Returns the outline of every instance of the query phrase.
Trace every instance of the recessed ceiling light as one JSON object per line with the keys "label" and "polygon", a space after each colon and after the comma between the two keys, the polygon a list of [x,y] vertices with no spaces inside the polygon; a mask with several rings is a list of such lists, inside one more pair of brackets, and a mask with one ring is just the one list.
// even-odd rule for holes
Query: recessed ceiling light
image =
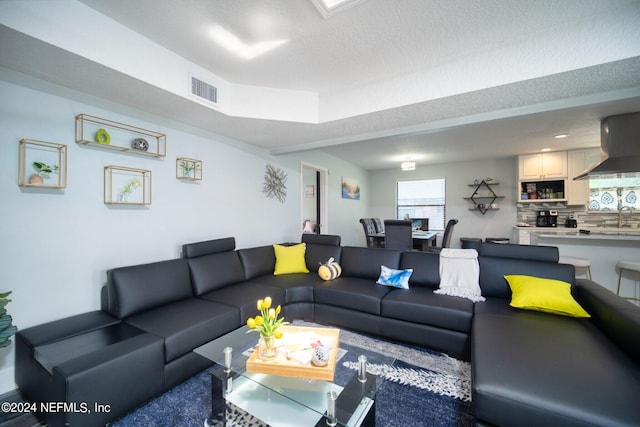
{"label": "recessed ceiling light", "polygon": [[276,40],[260,42],[250,45],[244,42],[234,34],[219,26],[215,26],[211,31],[211,35],[216,42],[229,51],[244,59],[251,59],[268,52],[287,42],[289,40]]}
{"label": "recessed ceiling light", "polygon": [[356,5],[365,0],[311,0],[312,2],[325,18],[326,18],[334,14]]}
{"label": "recessed ceiling light", "polygon": [[566,133],[560,133],[562,134],[558,134],[553,137],[556,139],[561,139],[566,138],[570,135]]}

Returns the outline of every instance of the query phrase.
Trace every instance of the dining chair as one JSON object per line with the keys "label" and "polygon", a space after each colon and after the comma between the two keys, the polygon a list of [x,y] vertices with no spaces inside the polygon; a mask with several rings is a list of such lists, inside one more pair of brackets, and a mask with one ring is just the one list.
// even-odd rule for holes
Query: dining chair
{"label": "dining chair", "polygon": [[365,236],[366,242],[367,247],[375,247],[374,242],[373,234],[377,234],[373,220],[370,218],[362,218],[358,221],[362,224]]}
{"label": "dining chair", "polygon": [[413,246],[412,231],[412,222],[409,220],[384,220],[385,234],[385,248],[389,249],[404,250],[412,250]]}
{"label": "dining chair", "polygon": [[440,247],[432,248],[428,252],[440,252],[442,248],[449,248],[450,246],[454,226],[459,222],[457,219],[452,219],[448,221],[448,222],[445,228],[444,235],[443,233],[442,243]]}

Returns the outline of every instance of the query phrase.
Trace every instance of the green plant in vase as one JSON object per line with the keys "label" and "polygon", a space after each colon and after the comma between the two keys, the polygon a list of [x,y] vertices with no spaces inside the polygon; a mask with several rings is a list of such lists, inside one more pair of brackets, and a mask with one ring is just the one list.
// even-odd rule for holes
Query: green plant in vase
{"label": "green plant in vase", "polygon": [[130,180],[123,188],[120,194],[120,196],[119,201],[124,202],[128,201],[128,197],[133,193],[133,191],[142,185],[142,181],[138,178],[133,178],[135,179]]}
{"label": "green plant in vase", "polygon": [[30,176],[29,180],[29,184],[36,185],[41,185],[44,183],[44,179],[49,179],[49,174],[53,173],[57,174],[59,169],[58,165],[51,166],[43,162],[35,161],[33,163],[33,167],[36,173]]}
{"label": "green plant in vase", "polygon": [[264,360],[269,360],[276,357],[275,340],[282,337],[282,331],[278,330],[279,327],[289,323],[278,317],[281,311],[281,306],[279,305],[275,308],[271,308],[272,302],[272,298],[268,296],[263,299],[257,301],[257,308],[261,314],[247,320],[247,325],[250,329],[246,332],[257,332],[261,334],[258,351],[258,356]]}
{"label": "green plant in vase", "polygon": [[12,324],[12,316],[8,314],[5,307],[11,300],[7,298],[11,293],[11,291],[7,291],[9,292],[0,293],[0,348],[7,347],[11,342],[10,338],[17,332],[17,327]]}
{"label": "green plant in vase", "polygon": [[200,170],[200,164],[194,161],[182,160],[181,162],[181,166],[183,170],[183,175],[186,177],[191,177],[196,172]]}

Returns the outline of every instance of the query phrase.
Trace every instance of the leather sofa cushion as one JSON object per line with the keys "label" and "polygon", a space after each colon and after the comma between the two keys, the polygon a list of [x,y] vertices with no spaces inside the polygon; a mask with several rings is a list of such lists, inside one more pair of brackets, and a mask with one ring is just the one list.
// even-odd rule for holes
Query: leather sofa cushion
{"label": "leather sofa cushion", "polygon": [[351,277],[341,277],[331,281],[326,281],[314,288],[314,299],[316,304],[323,304],[346,308],[376,315],[380,315],[381,311],[381,299],[393,289],[387,286],[378,285],[373,280]]}
{"label": "leather sofa cushion", "polygon": [[121,319],[149,309],[173,302],[179,301],[193,296],[188,265],[185,259],[170,260],[133,266],[123,267],[110,270],[107,273],[109,296],[109,311],[115,316]]}
{"label": "leather sofa cushion", "polygon": [[438,289],[440,280],[439,269],[439,254],[417,251],[413,252],[403,252],[400,265],[400,269],[414,269],[409,281],[410,288],[416,286],[427,287],[433,289]]}
{"label": "leather sofa cushion", "polygon": [[308,234],[302,234],[301,242],[309,244],[313,244],[335,246],[340,246],[341,242],[341,236],[337,235]]}
{"label": "leather sofa cushion", "polygon": [[189,259],[188,260],[191,276],[192,287],[195,295],[200,295],[225,286],[244,281],[244,269],[236,251],[225,251]]}
{"label": "leather sofa cushion", "polygon": [[520,420],[523,425],[537,426],[548,425],[578,426],[609,425],[636,425],[640,417],[640,406],[636,403],[640,392],[640,372],[637,365],[586,319],[579,319],[511,308],[503,300],[501,305],[494,302],[476,304],[472,335],[473,399],[476,418],[495,425],[513,425],[514,420]]}
{"label": "leather sofa cushion", "polygon": [[179,301],[152,309],[140,314],[129,317],[125,321],[130,324],[164,339],[164,362],[169,362],[191,351],[195,348],[241,326],[238,308],[196,298],[190,298],[185,300]]}
{"label": "leather sofa cushion", "polygon": [[317,244],[307,243],[306,248],[305,259],[307,267],[311,273],[317,273],[320,265],[326,263],[330,258],[334,258],[334,261],[340,263],[342,251],[342,247],[338,246],[319,245]]}
{"label": "leather sofa cushion", "polygon": [[235,250],[235,238],[231,237],[224,238],[187,244],[184,244],[182,248],[183,257],[188,259],[195,258],[206,255],[209,255],[221,252],[226,252]]}
{"label": "leather sofa cushion", "polygon": [[275,253],[272,245],[266,246],[242,249],[238,250],[238,254],[242,263],[245,273],[245,279],[248,280],[264,275],[273,275],[275,267]]}
{"label": "leather sofa cushion", "polygon": [[263,299],[267,296],[272,297],[272,305],[274,308],[278,305],[284,306],[285,302],[285,292],[281,287],[263,285],[257,286],[252,282],[244,282],[218,289],[200,296],[203,300],[215,302],[235,307],[240,311],[240,323],[244,324],[249,317],[254,317],[259,314],[256,304],[259,299]]}
{"label": "leather sofa cushion", "polygon": [[591,321],[600,329],[616,344],[622,348],[635,362],[640,363],[640,312],[637,307],[594,282],[584,279],[577,279],[574,289],[574,295],[576,299],[591,315]]}
{"label": "leather sofa cushion", "polygon": [[471,321],[473,316],[474,304],[469,299],[435,294],[432,289],[421,287],[407,289],[394,289],[383,297],[381,305],[381,313],[383,317],[438,327],[467,333],[471,333]]}
{"label": "leather sofa cushion", "polygon": [[540,261],[557,263],[559,259],[559,251],[557,247],[549,246],[524,245],[510,244],[483,243],[478,248],[479,255],[505,258],[522,259],[533,261]]}
{"label": "leather sofa cushion", "polygon": [[262,287],[278,287],[285,291],[285,304],[304,302],[313,303],[313,287],[325,282],[315,273],[295,273],[285,275],[267,275],[258,277],[246,282],[249,286]]}
{"label": "leather sofa cushion", "polygon": [[[480,274],[480,285],[483,297],[497,297],[507,299],[511,299],[511,291],[507,282],[504,278],[505,275],[526,275],[544,278],[560,280],[573,284],[575,283],[575,270],[572,265],[549,262],[532,261],[524,259],[503,258],[484,256],[479,256]],[[504,246],[500,244],[492,244],[496,246]]]}
{"label": "leather sofa cushion", "polygon": [[360,247],[344,247],[342,253],[340,264],[342,269],[342,277],[349,276],[365,279],[371,279],[374,283],[378,278],[381,271],[381,266],[384,265],[390,268],[397,269],[400,263],[401,251],[386,249],[375,249]]}

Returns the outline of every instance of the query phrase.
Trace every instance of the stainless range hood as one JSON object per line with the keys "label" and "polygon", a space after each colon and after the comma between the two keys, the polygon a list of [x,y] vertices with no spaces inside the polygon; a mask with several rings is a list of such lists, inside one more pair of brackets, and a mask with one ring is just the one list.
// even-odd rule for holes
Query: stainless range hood
{"label": "stainless range hood", "polygon": [[618,176],[640,176],[640,112],[631,113],[607,117],[601,121],[601,149],[606,158],[602,161],[590,169],[573,178],[575,180],[590,178],[596,178]]}

